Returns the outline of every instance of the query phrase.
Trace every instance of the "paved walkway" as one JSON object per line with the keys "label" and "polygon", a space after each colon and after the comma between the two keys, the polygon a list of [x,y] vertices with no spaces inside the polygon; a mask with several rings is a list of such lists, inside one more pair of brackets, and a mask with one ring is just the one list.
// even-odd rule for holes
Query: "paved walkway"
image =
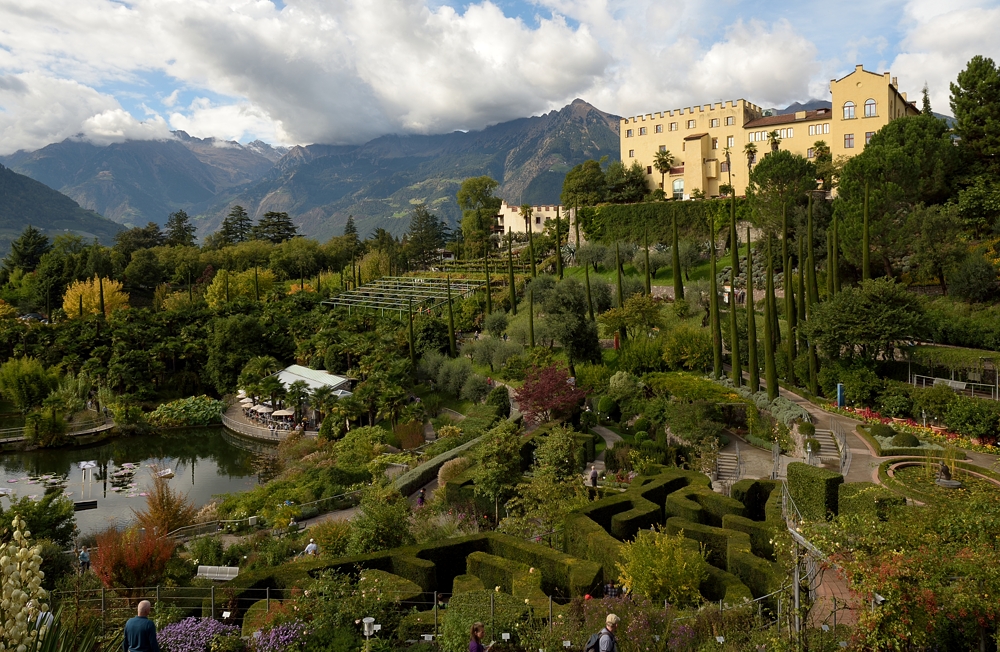
{"label": "paved walkway", "polygon": [[[606,446],[605,450],[598,454],[593,464],[599,473],[604,473],[606,469],[605,462],[605,454],[607,449],[614,447],[615,443],[623,441],[622,437],[608,428],[600,425],[596,425],[591,428],[591,431],[601,437],[605,442]],[[585,479],[589,483],[590,469],[588,466],[584,472]]]}

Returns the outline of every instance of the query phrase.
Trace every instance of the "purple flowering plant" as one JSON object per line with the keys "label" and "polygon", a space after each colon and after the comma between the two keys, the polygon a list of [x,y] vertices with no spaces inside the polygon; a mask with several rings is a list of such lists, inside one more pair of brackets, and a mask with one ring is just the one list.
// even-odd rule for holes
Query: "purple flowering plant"
{"label": "purple flowering plant", "polygon": [[210,618],[202,618],[190,617],[165,627],[159,632],[157,638],[161,648],[165,652],[207,652],[213,640],[219,636],[239,636],[239,627],[234,625],[228,625]]}
{"label": "purple flowering plant", "polygon": [[306,626],[300,621],[294,620],[279,624],[266,631],[255,632],[251,640],[251,652],[290,652],[301,649],[304,639],[303,635],[306,631]]}

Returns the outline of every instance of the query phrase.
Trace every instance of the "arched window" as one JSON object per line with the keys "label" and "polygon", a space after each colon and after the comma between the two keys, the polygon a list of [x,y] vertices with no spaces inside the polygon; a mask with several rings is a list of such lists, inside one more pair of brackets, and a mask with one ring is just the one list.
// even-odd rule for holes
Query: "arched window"
{"label": "arched window", "polygon": [[844,104],[843,111],[844,115],[844,119],[851,119],[855,118],[855,103],[849,101]]}
{"label": "arched window", "polygon": [[876,102],[874,99],[870,98],[866,100],[864,107],[865,111],[864,113],[865,117],[874,117],[877,115],[876,110]]}
{"label": "arched window", "polygon": [[677,179],[672,182],[673,198],[676,199],[683,199],[684,189],[684,183],[683,179]]}

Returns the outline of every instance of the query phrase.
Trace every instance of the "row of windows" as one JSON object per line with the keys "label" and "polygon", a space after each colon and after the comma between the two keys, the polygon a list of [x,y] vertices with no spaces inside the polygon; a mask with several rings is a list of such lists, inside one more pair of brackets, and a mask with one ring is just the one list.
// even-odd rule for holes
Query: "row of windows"
{"label": "row of windows", "polygon": [[[686,121],[686,128],[693,129],[697,127],[697,121],[693,119]],[[725,118],[725,126],[731,126],[735,124],[735,118],[731,116]],[[711,127],[715,128],[720,126],[720,118],[713,118],[710,122]],[[678,131],[678,122],[671,122],[668,127],[670,131]],[[663,133],[663,124],[658,124],[654,126],[654,133]],[[641,136],[647,135],[647,127],[640,127],[638,130],[638,135]],[[627,129],[624,137],[633,137],[634,133],[634,129]]]}
{"label": "row of windows", "polygon": [[809,135],[812,136],[821,135],[830,133],[830,126],[829,122],[824,124],[821,124],[809,126]]}
{"label": "row of windows", "polygon": [[[844,147],[848,149],[850,148],[854,148],[855,144],[855,139],[854,134],[845,134],[844,139]],[[872,138],[875,134],[875,132],[865,132],[865,145],[869,144]]]}
{"label": "row of windows", "polygon": [[[767,141],[769,132],[767,131],[757,131],[748,133],[748,142],[758,142]],[[794,137],[794,128],[785,128],[774,131],[778,131],[778,136],[782,139]]]}
{"label": "row of windows", "polygon": [[[877,117],[877,104],[875,100],[869,97],[864,104],[864,117]],[[855,113],[856,105],[851,101],[847,101],[843,107],[843,115],[844,119],[853,119],[856,117]]]}

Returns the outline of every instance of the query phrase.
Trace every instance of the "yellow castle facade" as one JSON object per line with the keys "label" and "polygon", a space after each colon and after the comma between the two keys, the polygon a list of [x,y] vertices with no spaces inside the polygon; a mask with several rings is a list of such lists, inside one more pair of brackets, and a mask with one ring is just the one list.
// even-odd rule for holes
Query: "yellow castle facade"
{"label": "yellow castle facade", "polygon": [[[779,147],[813,160],[817,142],[822,141],[830,150],[834,161],[858,154],[877,131],[893,119],[919,114],[919,110],[898,88],[897,80],[887,72],[880,74],[867,71],[859,64],[851,74],[830,82],[832,108],[778,115],[766,115],[763,109],[743,99],[623,118],[620,123],[621,160],[628,167],[637,162],[646,169],[649,190],[662,187],[669,198],[685,199],[701,195],[711,197],[720,195],[720,186],[731,185],[737,195],[745,195],[752,165],[773,148],[769,134],[777,132]],[[670,170],[662,173],[654,163],[658,152],[669,152],[673,160]],[[757,150],[755,156],[747,154],[748,145]]]}

